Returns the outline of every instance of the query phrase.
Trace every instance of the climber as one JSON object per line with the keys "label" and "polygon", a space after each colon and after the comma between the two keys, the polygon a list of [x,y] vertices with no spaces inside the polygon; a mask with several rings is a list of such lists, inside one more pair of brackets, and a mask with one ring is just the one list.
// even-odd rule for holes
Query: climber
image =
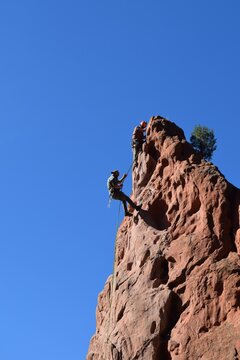
{"label": "climber", "polygon": [[139,125],[135,127],[134,132],[133,130],[132,140],[133,158],[134,164],[137,165],[137,157],[140,151],[142,151],[142,146],[146,139],[145,130],[146,132],[147,122],[145,121],[141,121]]}
{"label": "climber", "polygon": [[128,196],[121,191],[123,184],[124,179],[128,176],[125,173],[122,178],[118,180],[119,174],[119,170],[115,170],[111,172],[112,175],[108,178],[107,185],[109,192],[110,197],[114,199],[119,200],[122,202],[125,214],[125,216],[132,216],[132,214],[128,212],[127,205],[127,201],[130,205],[130,206],[139,211],[141,210],[141,205],[137,206]]}

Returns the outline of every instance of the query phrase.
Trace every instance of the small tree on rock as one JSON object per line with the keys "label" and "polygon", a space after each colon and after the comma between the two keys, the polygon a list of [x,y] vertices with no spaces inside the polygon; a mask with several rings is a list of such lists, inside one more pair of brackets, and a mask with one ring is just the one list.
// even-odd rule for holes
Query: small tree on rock
{"label": "small tree on rock", "polygon": [[213,130],[203,126],[197,125],[194,129],[191,134],[190,140],[195,150],[196,150],[200,152],[204,159],[210,161],[212,157],[213,152],[217,149],[216,143],[216,139]]}

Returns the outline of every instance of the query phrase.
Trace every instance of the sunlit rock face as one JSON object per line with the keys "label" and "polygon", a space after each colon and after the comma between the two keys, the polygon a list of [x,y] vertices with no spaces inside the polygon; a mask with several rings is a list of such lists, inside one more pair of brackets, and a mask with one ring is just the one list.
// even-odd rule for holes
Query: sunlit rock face
{"label": "sunlit rock face", "polygon": [[183,131],[173,123],[159,116],[151,118],[147,130],[147,140],[138,158],[138,164],[132,169],[133,189],[132,198],[143,205],[139,214],[134,210],[134,217],[124,219],[117,233],[114,272],[108,279],[105,286],[98,299],[96,332],[90,344],[87,360],[232,360],[240,359],[240,233],[239,225],[240,217],[240,190],[229,183],[214,165],[202,159],[185,139]]}

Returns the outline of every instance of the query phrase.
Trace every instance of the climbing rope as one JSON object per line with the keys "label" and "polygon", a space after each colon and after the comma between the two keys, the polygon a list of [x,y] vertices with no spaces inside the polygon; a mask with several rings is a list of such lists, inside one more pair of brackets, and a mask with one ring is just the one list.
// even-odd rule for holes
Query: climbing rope
{"label": "climbing rope", "polygon": [[[117,217],[116,228],[116,232],[114,248],[114,255],[113,272],[113,278],[112,285],[114,281],[115,271],[115,262],[116,258],[115,260],[116,254],[116,244],[118,228],[119,224],[120,212],[121,201],[119,201],[118,213]],[[130,166],[127,172],[127,176],[130,171],[132,167],[135,160],[134,159]],[[110,195],[109,199],[109,203],[108,204],[110,208],[111,199],[112,199]]]}
{"label": "climbing rope", "polygon": [[[119,201],[118,211],[116,225],[116,232],[114,244],[114,255],[113,268],[113,272],[111,284],[111,293],[109,311],[109,320],[107,334],[107,339],[109,339],[109,332],[111,319],[112,309],[112,305],[113,295],[115,283],[115,270],[116,256],[117,238],[119,224],[120,214],[121,205],[121,201]],[[128,169],[126,174],[128,175],[133,165],[135,160],[132,161]],[[109,209],[111,202],[112,198],[113,197],[109,196],[108,207]]]}
{"label": "climbing rope", "polygon": [[127,176],[130,171],[135,161],[135,159],[134,159],[131,164],[127,172]]}
{"label": "climbing rope", "polygon": [[120,214],[121,202],[119,201],[118,213],[117,217],[116,228],[116,234],[115,238],[114,251],[114,256],[113,271],[113,278],[115,274],[115,265],[116,249],[116,243],[118,230],[119,222]]}
{"label": "climbing rope", "polygon": [[116,250],[117,238],[119,222],[120,214],[120,212],[121,204],[119,200],[118,214],[117,217],[116,228],[116,232],[114,244],[114,255],[113,268],[113,272],[111,284],[111,293],[110,298],[109,315],[108,324],[107,337],[107,341],[109,338],[109,332],[111,320],[112,308],[113,293],[114,289],[115,281],[115,268],[116,254]]}

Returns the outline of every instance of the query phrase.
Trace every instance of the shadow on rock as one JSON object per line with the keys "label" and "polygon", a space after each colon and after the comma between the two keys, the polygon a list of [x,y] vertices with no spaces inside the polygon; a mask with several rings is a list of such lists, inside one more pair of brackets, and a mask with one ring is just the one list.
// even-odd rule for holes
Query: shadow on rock
{"label": "shadow on rock", "polygon": [[170,224],[167,218],[166,214],[150,211],[152,210],[145,210],[141,209],[139,212],[139,216],[144,220],[146,224],[158,230],[164,230],[168,228]]}

